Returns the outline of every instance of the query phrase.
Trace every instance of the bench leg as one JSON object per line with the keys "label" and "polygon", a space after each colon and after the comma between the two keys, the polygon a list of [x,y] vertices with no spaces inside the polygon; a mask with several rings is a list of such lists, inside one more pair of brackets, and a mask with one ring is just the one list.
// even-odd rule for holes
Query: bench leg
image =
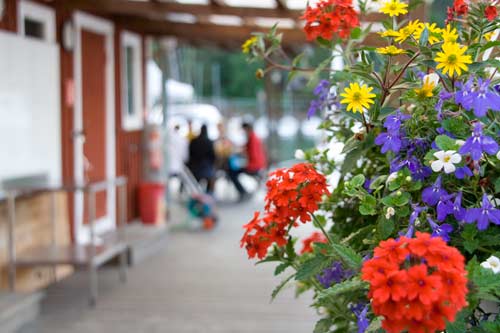
{"label": "bench leg", "polygon": [[97,267],[93,265],[89,265],[89,288],[90,294],[89,303],[91,307],[95,307],[96,305],[98,294],[98,284]]}
{"label": "bench leg", "polygon": [[17,277],[16,276],[16,267],[14,264],[10,264],[9,267],[8,280],[9,284],[9,288],[11,292],[15,292],[16,290],[16,281]]}
{"label": "bench leg", "polygon": [[127,281],[127,271],[126,273],[127,267],[127,252],[125,251],[119,255],[119,268],[120,280],[123,284],[124,283]]}

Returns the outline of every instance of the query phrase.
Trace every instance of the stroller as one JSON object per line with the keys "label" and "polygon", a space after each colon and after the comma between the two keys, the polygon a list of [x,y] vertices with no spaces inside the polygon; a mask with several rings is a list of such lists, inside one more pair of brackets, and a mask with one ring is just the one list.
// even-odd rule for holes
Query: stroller
{"label": "stroller", "polygon": [[190,217],[201,220],[203,229],[209,230],[214,228],[218,219],[215,207],[215,201],[213,197],[205,193],[201,186],[191,172],[187,166],[184,166],[180,175],[187,193],[189,197],[187,203],[187,207]]}

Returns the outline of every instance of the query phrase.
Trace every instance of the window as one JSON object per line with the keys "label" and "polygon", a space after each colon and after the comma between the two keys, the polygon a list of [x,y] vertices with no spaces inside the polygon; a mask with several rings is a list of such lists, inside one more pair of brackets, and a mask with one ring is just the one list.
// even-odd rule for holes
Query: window
{"label": "window", "polygon": [[49,7],[25,0],[19,1],[18,12],[18,30],[19,34],[32,38],[34,38],[51,43],[55,43],[55,15],[54,10]]}
{"label": "window", "polygon": [[122,59],[121,63],[122,93],[122,127],[126,130],[137,130],[142,128],[143,124],[143,102],[142,85],[143,81],[142,70],[142,51],[141,38],[139,35],[128,32],[123,32],[121,36],[121,53]]}

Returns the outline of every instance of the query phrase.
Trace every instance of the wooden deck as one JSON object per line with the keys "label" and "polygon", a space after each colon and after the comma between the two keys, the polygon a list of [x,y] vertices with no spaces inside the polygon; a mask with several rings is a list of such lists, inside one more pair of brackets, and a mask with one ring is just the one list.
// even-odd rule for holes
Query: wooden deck
{"label": "wooden deck", "polygon": [[117,283],[117,271],[112,269],[102,269],[99,274],[100,296],[99,302],[95,310],[88,307],[86,294],[87,276],[79,273],[49,288],[42,306],[42,316],[31,325],[23,329],[19,333],[96,333],[100,332],[143,333],[304,333],[312,332],[316,318],[314,311],[308,307],[310,299],[306,294],[298,300],[294,299],[292,288],[288,289],[271,304],[270,295],[274,287],[281,279],[272,276],[273,265],[254,266],[238,246],[242,231],[241,227],[257,208],[255,203],[221,207],[221,222],[218,228],[212,232],[176,232],[169,235],[167,246],[161,253],[131,268],[126,285]]}

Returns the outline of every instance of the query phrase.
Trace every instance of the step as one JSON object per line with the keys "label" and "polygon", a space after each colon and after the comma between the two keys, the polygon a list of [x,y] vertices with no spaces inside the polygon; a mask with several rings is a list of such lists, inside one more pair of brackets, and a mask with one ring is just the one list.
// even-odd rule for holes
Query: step
{"label": "step", "polygon": [[35,293],[29,293],[25,294],[19,293],[0,293],[0,325],[2,333],[13,333],[22,327],[28,324],[36,319],[40,312],[40,303],[44,294],[40,291]]}
{"label": "step", "polygon": [[126,242],[129,248],[129,263],[131,266],[135,265],[160,252],[164,249],[167,244],[168,230],[166,226],[150,226],[139,223],[134,223],[126,226]]}

